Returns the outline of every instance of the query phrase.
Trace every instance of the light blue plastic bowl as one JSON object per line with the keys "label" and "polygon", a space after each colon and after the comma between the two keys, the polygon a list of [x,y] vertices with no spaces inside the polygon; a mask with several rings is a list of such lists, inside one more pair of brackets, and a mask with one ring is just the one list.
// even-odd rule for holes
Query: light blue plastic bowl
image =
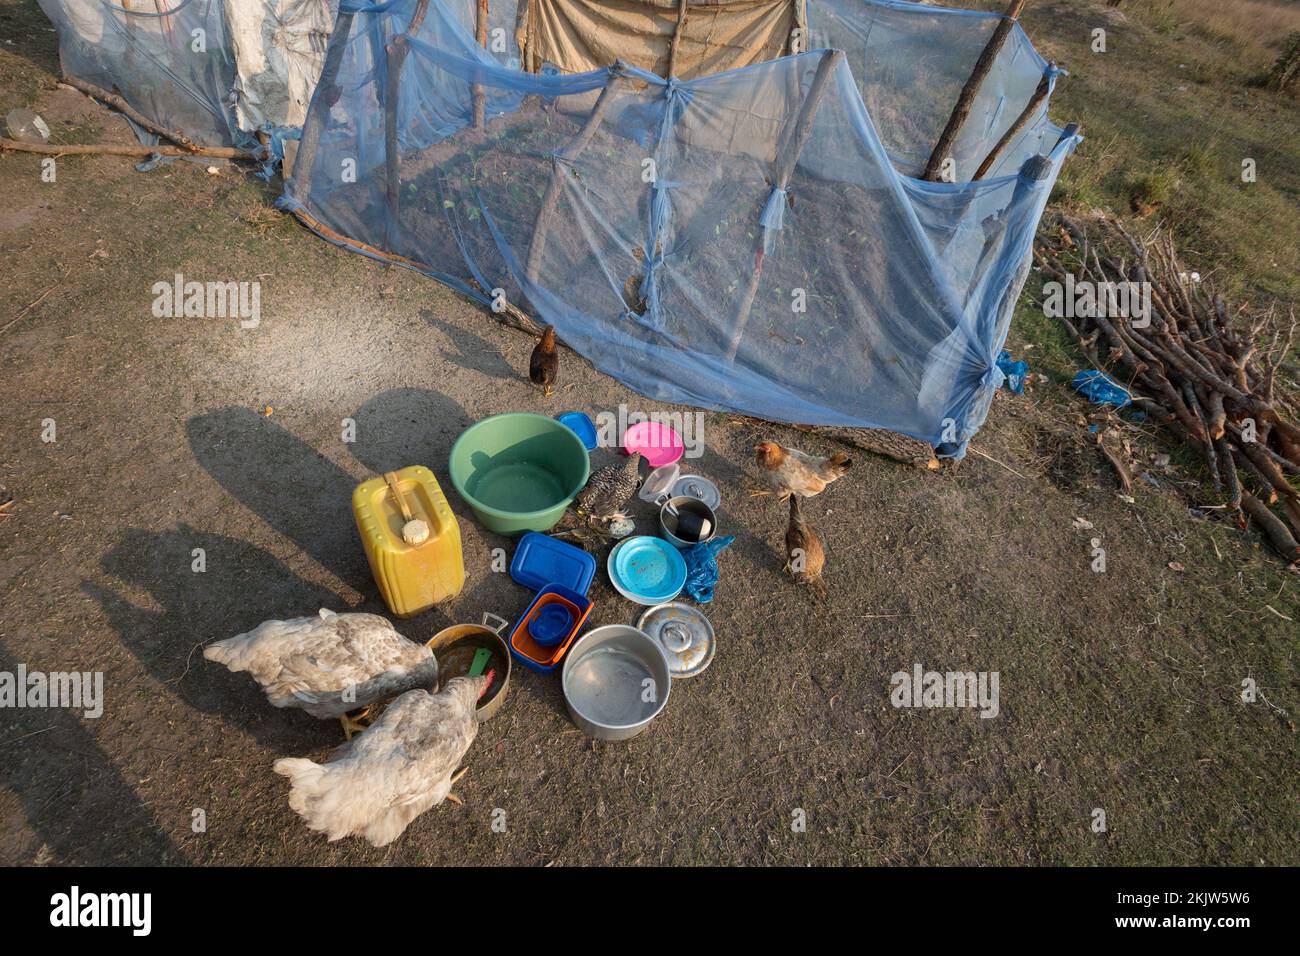
{"label": "light blue plastic bowl", "polygon": [[607,569],[613,586],[625,597],[634,602],[648,606],[670,601],[680,593],[686,581],[687,567],[682,554],[670,544],[662,539],[650,536],[634,536],[623,541],[612,550],[607,563]]}

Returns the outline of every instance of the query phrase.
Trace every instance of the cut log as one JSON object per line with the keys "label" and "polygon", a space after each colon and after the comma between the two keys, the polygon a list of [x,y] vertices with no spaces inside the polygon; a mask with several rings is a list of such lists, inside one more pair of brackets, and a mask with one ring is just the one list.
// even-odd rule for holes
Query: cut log
{"label": "cut log", "polygon": [[792,425],[796,429],[831,439],[923,469],[936,471],[943,467],[935,455],[933,447],[926,442],[885,429],[832,426]]}
{"label": "cut log", "polygon": [[1293,562],[1300,561],[1300,546],[1284,522],[1280,519],[1265,505],[1253,495],[1242,493],[1242,507],[1260,528],[1274,548],[1287,560]]}

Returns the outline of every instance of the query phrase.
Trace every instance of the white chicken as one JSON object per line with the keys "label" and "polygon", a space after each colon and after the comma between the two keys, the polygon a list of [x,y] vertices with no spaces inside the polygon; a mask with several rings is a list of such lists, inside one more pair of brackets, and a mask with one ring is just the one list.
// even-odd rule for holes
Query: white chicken
{"label": "white chicken", "polygon": [[445,799],[461,802],[450,790],[464,772],[452,775],[478,733],[477,702],[489,689],[496,673],[490,670],[482,676],[452,678],[436,696],[420,689],[408,691],[395,700],[365,732],[338,748],[327,763],[319,764],[305,758],[283,758],[274,763],[274,771],[291,779],[290,807],[303,817],[310,829],[327,833],[330,843],[351,835],[361,835],[376,847],[387,845],[401,835],[414,818]]}
{"label": "white chicken", "polygon": [[436,686],[439,665],[428,647],[404,638],[385,617],[364,613],[339,614],[322,608],[318,616],[266,621],[252,631],[206,646],[203,656],[236,672],[246,671],[260,684],[273,707],[297,707],[318,718],[342,718],[346,733],[356,729],[345,714],[390,699],[413,688]]}

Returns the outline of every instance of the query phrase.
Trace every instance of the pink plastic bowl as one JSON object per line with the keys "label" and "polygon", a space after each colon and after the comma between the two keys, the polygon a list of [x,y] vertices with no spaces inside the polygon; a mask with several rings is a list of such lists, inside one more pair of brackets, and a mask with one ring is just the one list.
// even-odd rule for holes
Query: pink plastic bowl
{"label": "pink plastic bowl", "polygon": [[623,448],[629,454],[641,452],[651,469],[676,462],[681,459],[684,453],[684,443],[676,431],[668,426],[658,422],[644,421],[628,427],[623,437]]}

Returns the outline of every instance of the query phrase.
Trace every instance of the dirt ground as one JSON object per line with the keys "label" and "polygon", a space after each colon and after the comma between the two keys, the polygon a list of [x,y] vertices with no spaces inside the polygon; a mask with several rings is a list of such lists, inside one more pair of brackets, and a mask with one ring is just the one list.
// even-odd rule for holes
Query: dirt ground
{"label": "dirt ground", "polygon": [[[720,648],[707,673],[674,685],[669,706],[644,735],[624,744],[593,744],[568,721],[557,679],[516,668],[503,711],[482,727],[457,790],[466,804],[435,807],[382,851],[353,838],[333,845],[301,825],[271,764],[284,755],[323,757],[341,738],[337,725],[269,707],[251,680],[205,662],[200,646],[272,619],[329,609],[383,612],[349,512],[353,485],[379,471],[423,462],[447,488],[463,534],[468,583],[456,601],[396,626],[414,640],[490,611],[513,619],[531,596],[490,565],[492,549],[512,546],[477,526],[445,476],[448,449],[466,424],[498,411],[657,409],[571,354],[562,356],[562,388],[548,401],[525,378],[531,342],[434,282],[337,249],[267,208],[275,192],[235,168],[176,163],[142,174],[121,158],[61,159],[56,184],[41,183],[35,156],[0,156],[0,482],[16,500],[0,526],[0,671],[102,670],[106,700],[102,718],[54,710],[0,710],[0,864],[1300,864],[1297,737],[1299,580],[1253,535],[1189,509],[1203,492],[1194,465],[1151,468],[1125,502],[1079,420],[1088,409],[1059,382],[1036,383],[1027,396],[1000,395],[966,462],[935,474],[860,454],[851,473],[805,509],[828,548],[827,594],[797,589],[782,572],[783,506],[755,497],[751,445],[765,437],[822,452],[836,449],[787,429],[706,413],[703,457],[687,464],[723,487],[725,531],[735,534],[709,614]],[[54,40],[29,2],[0,4],[0,88],[32,104],[63,136],[130,142],[124,124],[76,92],[56,87]],[[233,320],[154,318],[151,287],[180,271],[188,278],[262,282],[262,324],[250,331]],[[1000,714],[891,707],[890,674],[913,668],[999,672]],[[599,575],[591,624],[633,623],[638,613]],[[1168,449],[1152,431],[1132,431],[1145,460]],[[1093,537],[1106,549],[1107,571],[1093,572]],[[1239,698],[1247,677],[1263,692],[1255,704]],[[193,548],[206,551],[206,572],[191,571]],[[341,440],[345,418],[356,420],[356,442]],[[41,440],[51,418],[58,440]]]}

